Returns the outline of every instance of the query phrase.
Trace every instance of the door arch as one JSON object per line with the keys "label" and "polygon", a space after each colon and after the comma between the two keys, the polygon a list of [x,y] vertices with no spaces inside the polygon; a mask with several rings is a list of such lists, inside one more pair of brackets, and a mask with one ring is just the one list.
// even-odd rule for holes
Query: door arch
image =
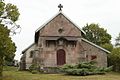
{"label": "door arch", "polygon": [[66,62],[66,55],[64,50],[63,49],[59,49],[58,51],[57,49],[57,65],[64,65]]}

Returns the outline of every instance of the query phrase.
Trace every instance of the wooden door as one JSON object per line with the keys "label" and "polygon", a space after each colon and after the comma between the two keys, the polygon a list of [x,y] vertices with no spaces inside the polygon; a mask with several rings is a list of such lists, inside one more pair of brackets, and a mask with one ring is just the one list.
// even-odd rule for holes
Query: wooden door
{"label": "wooden door", "polygon": [[63,49],[59,49],[57,52],[57,65],[64,65],[66,62],[66,58],[65,51]]}

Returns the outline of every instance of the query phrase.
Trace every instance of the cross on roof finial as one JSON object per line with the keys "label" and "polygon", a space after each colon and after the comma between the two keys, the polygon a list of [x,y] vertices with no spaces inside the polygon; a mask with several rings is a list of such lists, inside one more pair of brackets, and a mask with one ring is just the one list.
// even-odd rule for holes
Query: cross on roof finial
{"label": "cross on roof finial", "polygon": [[63,5],[59,4],[58,7],[60,12],[61,10],[62,12]]}

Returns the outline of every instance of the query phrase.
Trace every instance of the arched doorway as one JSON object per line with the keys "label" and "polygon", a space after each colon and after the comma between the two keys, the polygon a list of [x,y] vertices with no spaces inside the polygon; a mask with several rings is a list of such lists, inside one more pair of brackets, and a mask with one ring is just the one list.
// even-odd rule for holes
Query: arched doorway
{"label": "arched doorway", "polygon": [[66,62],[66,58],[65,51],[63,49],[59,49],[57,52],[57,65],[64,65]]}

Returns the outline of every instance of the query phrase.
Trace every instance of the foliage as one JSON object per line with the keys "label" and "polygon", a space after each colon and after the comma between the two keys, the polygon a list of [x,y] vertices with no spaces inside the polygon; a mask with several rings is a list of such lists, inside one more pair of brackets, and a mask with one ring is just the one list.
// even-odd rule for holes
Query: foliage
{"label": "foliage", "polygon": [[59,67],[44,67],[43,70],[44,73],[61,73],[61,71]]}
{"label": "foliage", "polygon": [[16,50],[15,42],[14,44],[9,36],[9,30],[5,27],[2,25],[0,25],[0,76],[2,76],[2,72],[3,66],[4,61],[6,60],[11,61],[9,60],[13,59],[12,55],[13,57]]}
{"label": "foliage", "polygon": [[108,55],[109,60],[109,64],[110,66],[113,65],[113,70],[115,71],[119,71],[120,73],[120,47],[117,47],[113,49],[111,53],[111,54]]}
{"label": "foliage", "polygon": [[106,44],[100,45],[100,46],[106,49],[111,52],[113,49],[113,45],[109,43],[104,43]]}
{"label": "foliage", "polygon": [[34,74],[38,72],[38,70],[39,66],[35,64],[33,64],[29,67],[29,71]]}
{"label": "foliage", "polygon": [[32,64],[29,68],[29,71],[33,74],[39,73],[43,73],[43,71],[44,70],[40,69],[40,66],[36,64]]}
{"label": "foliage", "polygon": [[18,67],[10,66],[4,66],[3,69],[3,71],[17,71],[18,69]]}
{"label": "foliage", "polygon": [[[15,67],[9,67],[11,66],[7,67],[7,69],[8,70],[3,71],[4,75],[3,73],[3,80],[120,80],[120,73],[112,72],[106,73],[106,75],[98,75],[84,76],[73,76],[69,75],[57,74],[31,74],[30,72],[26,71],[17,71],[17,68]],[[5,68],[6,70],[6,67],[4,67]]]}
{"label": "foliage", "polygon": [[0,2],[0,78],[2,76],[3,66],[3,64],[4,60],[11,61],[13,59],[15,51],[16,51],[16,48],[15,43],[14,43],[9,35],[10,33],[10,31],[7,27],[11,24],[12,24],[16,21],[18,20],[19,14],[18,10],[16,6],[9,3],[7,4],[2,0]]}
{"label": "foliage", "polygon": [[59,67],[43,67],[45,68],[41,67],[39,66],[41,65],[33,64],[29,67],[29,71],[34,74],[37,73],[60,73],[61,72]]}
{"label": "foliage", "polygon": [[88,40],[100,46],[101,45],[106,44],[104,43],[109,43],[110,45],[111,41],[110,43],[111,37],[111,35],[106,32],[108,31],[103,28],[100,28],[98,24],[97,24],[91,23],[93,24],[85,24],[87,25],[82,28],[86,33],[86,35],[84,37]]}
{"label": "foliage", "polygon": [[120,47],[120,32],[118,36],[115,40],[116,41],[115,45],[116,47]]}
{"label": "foliage", "polygon": [[78,75],[83,76],[97,74],[106,74],[104,73],[110,71],[112,67],[106,68],[102,67],[98,67],[94,65],[96,64],[93,62],[84,62],[74,65],[64,65],[61,69],[62,71],[69,75]]}

